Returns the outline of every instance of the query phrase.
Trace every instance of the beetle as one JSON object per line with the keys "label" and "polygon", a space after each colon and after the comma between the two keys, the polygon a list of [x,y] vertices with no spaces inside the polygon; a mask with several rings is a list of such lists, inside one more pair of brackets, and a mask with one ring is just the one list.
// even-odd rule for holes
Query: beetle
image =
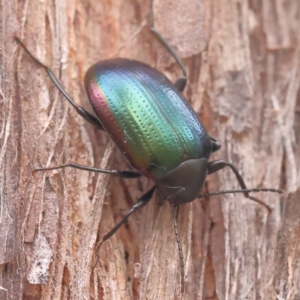
{"label": "beetle", "polygon": [[[184,261],[178,232],[177,221],[179,205],[187,203],[204,196],[234,192],[242,192],[246,197],[263,205],[270,211],[269,207],[261,201],[249,195],[249,192],[267,191],[281,193],[281,190],[271,189],[247,189],[243,179],[234,165],[223,160],[209,161],[210,155],[221,148],[220,143],[214,138],[209,135],[197,115],[183,95],[187,80],[187,73],[180,58],[156,29],[154,24],[153,1],[151,1],[151,30],[170,53],[181,69],[182,75],[174,84],[161,72],[150,66],[138,61],[121,58],[100,61],[90,67],[85,76],[84,83],[87,95],[95,116],[76,104],[62,86],[49,67],[40,62],[27,48],[19,38],[15,38],[29,56],[40,66],[45,69],[52,81],[80,116],[103,131],[107,132],[127,161],[136,171],[104,170],[72,163],[54,167],[34,169],[35,171],[50,170],[69,167],[90,171],[104,173],[124,178],[137,178],[143,175],[154,182],[154,186],[142,196],[120,222],[102,238],[97,247],[97,252],[104,241],[110,238],[127,220],[131,214],[145,206],[151,199],[155,191],[172,205],[173,220],[180,258],[181,270],[181,292],[184,293]],[[225,191],[201,196],[200,192],[208,175],[216,172],[228,166],[235,175],[242,189]]]}

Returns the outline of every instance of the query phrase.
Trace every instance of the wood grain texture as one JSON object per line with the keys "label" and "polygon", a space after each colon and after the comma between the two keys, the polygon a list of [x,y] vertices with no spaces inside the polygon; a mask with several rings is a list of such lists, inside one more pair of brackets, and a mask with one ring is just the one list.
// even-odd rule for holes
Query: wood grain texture
{"label": "wood grain texture", "polygon": [[[181,75],[178,66],[149,30],[149,2],[138,0],[115,1],[76,0],[32,1],[0,0],[0,292],[1,299],[180,299],[180,270],[169,203],[160,206],[155,198],[141,211],[132,216],[127,224],[100,249],[99,265],[92,269],[95,243],[119,221],[140,195],[152,186],[146,179],[127,180],[70,169],[31,174],[34,168],[72,162],[109,169],[128,169],[125,161],[105,134],[82,120],[54,87],[44,71],[34,63],[14,41],[13,36],[18,35],[35,55],[52,69],[76,103],[89,109],[82,83],[85,71],[97,60],[119,56],[140,60],[156,67],[174,81]],[[249,187],[281,187],[292,194],[281,196],[269,193],[259,194],[260,198],[274,209],[269,216],[265,209],[239,195],[226,195],[181,206],[179,217],[179,228],[185,261],[186,283],[185,299],[300,299],[299,260],[299,210],[300,162],[300,95],[300,4],[298,0],[255,1],[227,0],[179,1],[155,0],[156,26],[183,59],[187,68],[189,81],[185,94],[212,136],[217,137],[223,147],[211,158],[228,160],[237,167]],[[206,189],[210,191],[238,188],[237,181],[228,169],[209,177]]]}

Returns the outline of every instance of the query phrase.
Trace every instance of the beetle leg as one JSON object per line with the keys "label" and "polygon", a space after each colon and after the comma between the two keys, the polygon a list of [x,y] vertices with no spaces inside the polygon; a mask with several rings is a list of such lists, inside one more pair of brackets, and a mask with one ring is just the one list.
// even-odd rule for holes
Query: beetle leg
{"label": "beetle leg", "polygon": [[210,136],[210,138],[212,142],[212,152],[214,152],[220,149],[221,147],[221,146],[218,140]]}
{"label": "beetle leg", "polygon": [[187,73],[185,67],[182,62],[180,58],[173,48],[172,48],[162,35],[156,30],[154,22],[154,15],[153,4],[154,0],[151,0],[150,16],[151,26],[151,30],[156,36],[159,40],[173,57],[179,65],[182,72],[182,76],[174,83],[175,87],[181,92],[183,92],[187,82]]}
{"label": "beetle leg", "polygon": [[76,104],[73,100],[65,90],[60,83],[53,73],[51,69],[45,65],[40,61],[32,54],[18,37],[15,37],[15,39],[22,47],[29,56],[40,66],[45,69],[47,73],[51,80],[54,84],[64,96],[72,106],[76,109],[77,113],[81,116],[87,121],[100,129],[105,131],[103,127],[97,118],[81,107],[76,105]]}
{"label": "beetle leg", "polygon": [[183,76],[181,77],[177,80],[176,80],[175,84],[174,84],[177,89],[181,92],[183,92],[187,83],[187,78]]}
{"label": "beetle leg", "polygon": [[[223,160],[217,160],[209,163],[208,168],[208,175],[216,172],[226,167],[227,166],[231,168],[231,169],[234,173],[240,185],[243,190],[247,190],[247,187],[242,177],[239,173],[235,166],[232,164]],[[244,191],[243,193],[245,197],[254,201],[264,206],[270,211],[271,211],[270,207],[266,204],[260,200],[256,198],[249,195],[248,191]]]}
{"label": "beetle leg", "polygon": [[[154,186],[147,192],[138,199],[138,200],[129,211],[118,224],[115,225],[113,229],[112,229],[102,238],[100,242],[97,243],[96,252],[97,254],[102,244],[118,231],[118,230],[128,219],[131,214],[145,206],[150,200],[156,188],[156,186]],[[98,261],[98,255],[96,261],[94,265],[96,265]]]}
{"label": "beetle leg", "polygon": [[[232,164],[223,160],[218,160],[210,162],[209,161],[208,168],[208,175],[216,172],[226,167],[227,166],[231,168],[231,169],[234,173],[242,189],[247,189],[246,185],[242,177],[239,173],[235,166]],[[246,197],[246,194],[245,195]]]}
{"label": "beetle leg", "polygon": [[37,168],[32,171],[42,171],[59,169],[69,167],[77,169],[89,171],[94,172],[104,173],[112,175],[117,177],[128,178],[137,178],[141,176],[141,174],[137,172],[129,171],[124,171],[110,170],[100,169],[92,167],[86,166],[72,162],[72,163],[62,165],[58,166],[43,168]]}

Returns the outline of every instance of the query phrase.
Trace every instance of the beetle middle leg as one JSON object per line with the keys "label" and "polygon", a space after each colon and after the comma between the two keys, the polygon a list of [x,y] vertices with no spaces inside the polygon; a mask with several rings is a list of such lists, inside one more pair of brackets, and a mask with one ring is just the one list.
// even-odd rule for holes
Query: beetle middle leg
{"label": "beetle middle leg", "polygon": [[177,80],[174,85],[181,92],[183,92],[185,88],[187,81],[187,73],[185,67],[182,62],[180,58],[173,48],[170,45],[160,33],[156,30],[154,22],[154,15],[153,4],[154,0],[151,0],[150,16],[151,26],[151,30],[156,36],[159,40],[173,57],[179,65],[182,72],[182,76],[178,79]]}
{"label": "beetle middle leg", "polygon": [[[208,171],[207,175],[214,173],[228,166],[232,170],[236,177],[240,185],[243,190],[247,190],[247,187],[242,177],[239,173],[235,166],[232,164],[223,160],[215,160],[217,161],[213,161],[208,164]],[[270,212],[271,212],[271,208],[266,204],[260,200],[254,197],[250,196],[248,191],[244,191],[243,193],[245,197],[260,204],[261,205],[265,206],[268,210]]]}
{"label": "beetle middle leg", "polygon": [[45,65],[35,57],[18,37],[15,37],[15,39],[22,47],[25,51],[37,64],[43,68],[44,68],[51,80],[67,100],[75,109],[80,116],[90,123],[102,130],[104,130],[103,126],[101,124],[98,119],[91,114],[82,107],[77,105],[74,101],[65,90],[62,86],[61,84],[55,76],[50,68]]}
{"label": "beetle middle leg", "polygon": [[72,162],[71,163],[58,166],[43,168],[37,168],[32,171],[43,171],[52,170],[70,167],[73,168],[87,171],[94,172],[103,173],[111,175],[118,177],[127,178],[137,178],[141,176],[141,174],[137,172],[132,171],[128,171],[108,170],[102,169],[86,166]]}
{"label": "beetle middle leg", "polygon": [[[129,211],[118,224],[115,225],[97,244],[96,252],[97,254],[102,244],[118,231],[118,230],[128,219],[131,214],[137,211],[146,205],[150,200],[156,188],[156,186],[154,186],[147,192],[138,199],[138,200],[132,207]],[[95,262],[95,266],[97,264],[98,260],[98,255],[97,258]]]}

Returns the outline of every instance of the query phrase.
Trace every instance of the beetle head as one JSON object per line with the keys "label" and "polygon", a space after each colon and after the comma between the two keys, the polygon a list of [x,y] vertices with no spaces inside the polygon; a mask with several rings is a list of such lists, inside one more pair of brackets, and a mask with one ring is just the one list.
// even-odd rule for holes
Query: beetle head
{"label": "beetle head", "polygon": [[208,165],[208,160],[205,158],[200,158],[198,159],[191,159],[186,161],[181,164],[176,168],[171,171],[160,180],[156,184],[159,192],[162,197],[170,202],[178,205],[193,201],[199,194],[204,184],[206,178]]}

